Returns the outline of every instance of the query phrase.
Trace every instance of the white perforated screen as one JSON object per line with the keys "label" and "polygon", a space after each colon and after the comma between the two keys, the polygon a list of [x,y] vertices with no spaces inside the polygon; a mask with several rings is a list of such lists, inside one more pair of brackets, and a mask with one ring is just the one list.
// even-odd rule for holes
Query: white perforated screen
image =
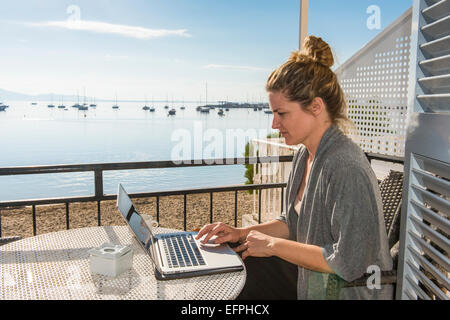
{"label": "white perforated screen", "polygon": [[349,130],[351,136],[361,147],[365,152],[403,157],[408,112],[407,107],[411,22],[411,10],[409,10],[365,46],[343,65],[336,70],[341,85],[347,100],[349,117],[356,126]]}

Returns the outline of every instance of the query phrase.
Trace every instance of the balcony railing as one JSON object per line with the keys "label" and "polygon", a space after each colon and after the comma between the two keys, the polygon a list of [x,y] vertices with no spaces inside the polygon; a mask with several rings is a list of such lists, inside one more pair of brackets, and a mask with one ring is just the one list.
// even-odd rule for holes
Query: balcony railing
{"label": "balcony railing", "polygon": [[[66,229],[70,229],[69,217],[70,213],[70,203],[89,202],[97,202],[97,220],[98,226],[102,226],[101,211],[101,201],[116,200],[117,194],[104,194],[103,183],[103,171],[152,169],[207,166],[228,165],[237,165],[265,163],[292,162],[293,155],[285,156],[250,157],[242,158],[208,159],[186,161],[178,164],[171,161],[132,162],[88,164],[54,165],[23,167],[12,167],[0,168],[0,176],[65,173],[88,172],[94,172],[94,185],[95,194],[91,196],[81,196],[58,198],[34,199],[6,201],[0,201],[0,238],[2,234],[1,209],[8,208],[32,206],[33,235],[36,235],[36,206],[54,204],[65,204],[66,214]],[[210,206],[209,221],[213,223],[213,194],[219,192],[234,192],[234,225],[237,226],[237,214],[238,206],[237,195],[239,191],[281,188],[281,211],[283,211],[284,189],[287,183],[269,183],[265,184],[256,184],[187,189],[156,192],[132,193],[130,198],[143,198],[156,197],[156,220],[160,221],[159,198],[165,196],[184,195],[184,201],[183,225],[185,231],[187,227],[187,195],[193,194],[210,193]],[[366,154],[369,160],[379,160],[402,164],[404,159],[390,156],[383,156],[372,154]],[[261,222],[261,195],[259,198],[259,222]]]}

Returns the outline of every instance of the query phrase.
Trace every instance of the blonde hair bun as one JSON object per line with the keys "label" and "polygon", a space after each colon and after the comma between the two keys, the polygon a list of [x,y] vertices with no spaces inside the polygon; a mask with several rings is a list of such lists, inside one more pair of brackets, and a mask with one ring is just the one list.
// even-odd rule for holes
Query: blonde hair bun
{"label": "blonde hair bun", "polygon": [[291,53],[289,60],[299,63],[316,62],[330,68],[334,65],[334,60],[333,55],[331,49],[328,44],[319,37],[309,36],[304,39],[303,51],[295,51]]}

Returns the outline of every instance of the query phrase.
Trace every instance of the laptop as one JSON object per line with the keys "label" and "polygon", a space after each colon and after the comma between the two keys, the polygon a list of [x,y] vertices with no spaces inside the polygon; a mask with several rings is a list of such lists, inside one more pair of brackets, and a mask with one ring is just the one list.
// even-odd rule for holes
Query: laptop
{"label": "laptop", "polygon": [[211,239],[206,245],[195,239],[197,232],[180,232],[164,234],[153,234],[152,225],[148,225],[135,207],[127,193],[120,183],[118,189],[117,206],[128,226],[131,230],[144,250],[150,257],[155,267],[155,277],[159,280],[165,280],[200,276],[218,273],[230,272],[243,270],[243,263],[241,258],[231,248],[228,244],[215,245]]}

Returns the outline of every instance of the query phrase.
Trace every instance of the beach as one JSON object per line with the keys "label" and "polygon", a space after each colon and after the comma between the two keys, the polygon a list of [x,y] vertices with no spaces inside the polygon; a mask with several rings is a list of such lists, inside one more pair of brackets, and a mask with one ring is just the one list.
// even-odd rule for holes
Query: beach
{"label": "beach", "polygon": [[[33,225],[32,206],[19,208],[1,209],[1,225],[2,237],[19,236],[23,238],[33,236]],[[44,205],[36,207],[36,235],[59,231],[66,230],[66,204]],[[187,221],[186,226],[188,231],[198,230],[204,225],[210,222],[210,194],[201,194],[187,195],[186,211]],[[184,196],[160,196],[159,207],[160,211],[159,222],[161,227],[183,230],[184,226],[183,218],[184,214]],[[97,226],[97,202],[87,202],[85,203],[73,203],[69,205],[69,229]],[[235,206],[234,192],[213,193],[213,222],[221,221],[234,226]],[[101,201],[101,226],[110,226],[125,225],[124,221],[116,207],[116,200]],[[237,222],[239,227],[242,222],[242,215],[253,213],[254,201],[253,196],[245,191],[238,191]],[[150,215],[156,220],[156,197],[150,198],[138,198],[132,199],[139,213]]]}

